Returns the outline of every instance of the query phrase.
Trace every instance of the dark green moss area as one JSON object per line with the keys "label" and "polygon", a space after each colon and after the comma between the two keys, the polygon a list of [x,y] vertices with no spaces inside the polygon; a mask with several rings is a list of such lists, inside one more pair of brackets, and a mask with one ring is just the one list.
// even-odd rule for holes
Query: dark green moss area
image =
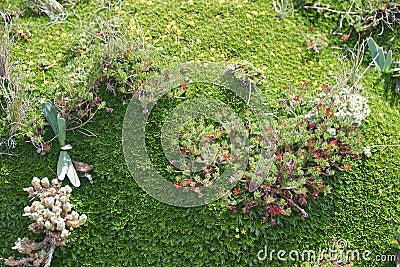
{"label": "dark green moss area", "polygon": [[[122,98],[129,102],[129,95],[114,95],[101,88],[100,95],[114,111],[110,114],[102,110],[84,127],[98,136],[89,138],[79,130],[67,132],[67,140],[72,145],[71,158],[94,165],[92,185],[82,178],[82,186],[74,189],[72,203],[77,211],[89,216],[85,226],[73,230],[66,247],[56,248],[52,266],[299,266],[300,262],[264,261],[257,260],[257,253],[266,246],[271,250],[329,249],[333,237],[345,239],[352,250],[371,250],[371,262],[356,261],[354,266],[392,266],[388,263],[374,261],[375,255],[394,254],[390,242],[400,222],[399,185],[400,147],[374,147],[370,158],[362,157],[348,173],[339,173],[327,182],[332,188],[332,193],[310,202],[306,207],[309,218],[303,218],[296,214],[288,218],[280,217],[276,226],[256,223],[245,214],[222,211],[217,204],[195,208],[178,208],[161,203],[145,193],[131,177],[125,163],[122,147],[122,124],[127,105],[122,105]],[[358,38],[354,32],[346,43],[339,35],[327,35],[330,31],[338,28],[337,20],[324,19],[315,12],[294,11],[294,16],[288,14],[283,23],[273,10],[271,1],[192,1],[151,1],[132,1],[126,1],[118,13],[126,22],[134,18],[141,27],[146,39],[155,46],[164,48],[163,53],[183,61],[193,60],[212,61],[246,59],[265,71],[267,85],[262,88],[268,100],[279,99],[282,88],[291,83],[307,82],[317,86],[335,81],[332,75],[341,64],[335,59],[340,51],[334,47],[346,45],[352,47]],[[21,216],[29,200],[22,188],[28,187],[33,176],[54,178],[59,148],[57,142],[52,142],[53,149],[45,156],[39,155],[31,144],[18,141],[14,151],[19,157],[0,156],[0,257],[19,256],[11,248],[18,237],[41,238],[28,231],[30,220]],[[48,25],[48,18],[27,9],[23,16],[14,20],[14,24],[32,34],[28,40],[19,39],[15,42],[13,56],[26,72],[33,75],[31,82],[35,85],[34,94],[52,100],[57,89],[53,86],[65,66],[71,58],[70,50],[79,40],[76,29],[68,24]],[[362,126],[365,145],[398,144],[400,138],[399,105],[390,92],[386,94],[376,71],[372,67],[362,80],[372,113]],[[165,164],[159,140],[159,128],[168,111],[178,104],[177,100],[164,99],[152,115],[147,134],[149,145],[152,149],[153,161],[162,171]],[[242,115],[247,107],[239,100],[211,86],[197,86],[198,94],[220,98]],[[313,27],[313,33],[323,36],[329,45],[317,55],[308,49],[302,33],[306,33],[309,27]],[[95,2],[83,1],[76,5],[75,11],[83,21],[90,21],[99,7]],[[399,33],[387,31],[384,35],[375,38],[380,45]],[[3,7],[26,8],[22,1],[16,2],[7,0]],[[42,59],[55,65],[44,71],[37,66]],[[399,40],[395,39],[392,48],[395,55],[400,54]],[[48,128],[44,140],[50,140],[53,136]],[[78,18],[71,12],[69,20],[78,23]],[[364,68],[369,64],[370,56],[366,54]]]}

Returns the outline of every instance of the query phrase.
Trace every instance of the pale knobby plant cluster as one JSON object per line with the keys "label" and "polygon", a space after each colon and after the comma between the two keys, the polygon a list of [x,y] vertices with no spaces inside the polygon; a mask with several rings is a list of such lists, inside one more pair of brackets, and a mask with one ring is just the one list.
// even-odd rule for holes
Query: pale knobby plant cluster
{"label": "pale knobby plant cluster", "polygon": [[[363,62],[366,44],[366,41],[358,41],[353,48],[346,48],[347,55],[343,54],[339,57],[339,63],[341,67],[337,69],[334,77],[335,81],[335,86],[330,91],[319,93],[317,98],[314,99],[312,104],[317,105],[323,99],[329,98],[336,107],[336,111],[334,112],[334,116],[340,118],[345,125],[349,125],[360,126],[362,122],[367,118],[371,111],[368,104],[368,98],[361,95],[363,87],[361,80],[372,65],[372,63],[362,71],[361,67]],[[368,158],[372,155],[370,146],[365,146],[363,152]],[[312,109],[306,116],[310,118],[314,116],[318,109]],[[332,127],[332,131],[328,133],[333,136],[337,133]]]}
{"label": "pale knobby plant cluster", "polygon": [[28,192],[30,197],[40,199],[37,201],[33,201],[31,205],[24,208],[24,215],[35,221],[28,228],[35,233],[46,233],[44,241],[38,243],[30,240],[28,238],[18,239],[13,248],[24,254],[28,254],[28,257],[20,259],[15,259],[11,257],[5,260],[5,265],[10,266],[50,266],[55,247],[64,246],[70,233],[66,226],[74,228],[81,226],[86,222],[87,216],[84,214],[79,215],[76,211],[72,211],[72,206],[70,202],[70,195],[72,191],[71,187],[67,185],[63,187],[58,179],[54,179],[50,182],[48,178],[39,179],[35,176],[32,180],[32,187],[24,188],[24,191]]}

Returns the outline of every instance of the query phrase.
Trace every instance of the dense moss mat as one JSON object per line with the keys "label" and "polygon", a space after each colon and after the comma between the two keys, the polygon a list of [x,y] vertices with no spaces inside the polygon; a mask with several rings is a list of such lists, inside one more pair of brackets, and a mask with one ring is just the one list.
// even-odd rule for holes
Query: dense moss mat
{"label": "dense moss mat", "polygon": [[[122,152],[122,124],[126,106],[121,104],[122,96],[103,91],[101,95],[113,109],[113,113],[101,112],[85,127],[99,137],[87,137],[78,131],[68,132],[67,138],[72,145],[71,157],[94,165],[93,177],[95,182],[92,186],[85,180],[80,188],[74,189],[72,202],[79,213],[88,214],[88,222],[82,227],[74,230],[67,246],[56,250],[52,266],[297,266],[300,262],[262,261],[257,260],[257,252],[267,246],[269,250],[329,249],[334,236],[347,240],[350,249],[360,251],[371,250],[373,260],[376,255],[393,254],[390,243],[400,219],[399,188],[398,182],[400,147],[377,147],[372,149],[373,155],[355,163],[355,167],[348,173],[340,173],[327,182],[333,187],[331,195],[323,196],[307,205],[308,219],[295,214],[289,218],[281,218],[276,226],[254,223],[246,215],[224,212],[212,205],[190,209],[173,207],[161,203],[146,194],[129,175]],[[326,47],[317,55],[308,49],[301,33],[312,27],[315,34],[326,34],[337,28],[336,19],[324,19],[313,13],[295,12],[294,16],[288,15],[283,23],[275,14],[270,1],[126,1],[121,10],[114,10],[128,21],[134,17],[139,24],[147,41],[164,48],[163,53],[181,60],[200,60],[209,61],[245,59],[264,69],[268,86],[263,88],[267,99],[277,99],[283,87],[291,83],[307,82],[317,85],[334,81],[330,76],[341,65],[336,61],[338,49]],[[29,186],[32,177],[54,177],[59,148],[54,141],[52,151],[45,156],[39,156],[33,146],[19,141],[15,150],[19,157],[0,157],[0,256],[16,255],[11,248],[18,237],[28,236],[40,239],[27,230],[30,220],[21,216],[23,208],[30,201],[22,188]],[[34,74],[32,81],[36,87],[33,94],[53,99],[58,76],[68,58],[70,50],[81,32],[68,24],[47,25],[48,17],[27,11],[23,17],[14,20],[14,24],[32,34],[29,40],[17,39],[14,48],[14,59],[19,61],[25,71]],[[386,96],[375,71],[371,69],[363,80],[372,112],[363,128],[365,143],[369,145],[398,143],[400,138],[399,105]],[[87,0],[77,4],[75,12],[84,20],[90,21],[99,6]],[[355,262],[355,266],[390,266],[390,263],[373,261]],[[56,65],[45,72],[37,64],[42,58]],[[345,43],[336,35],[327,38],[328,43],[340,45]],[[395,55],[400,53],[399,44],[396,39],[393,45]],[[379,40],[388,40],[394,33],[389,32]],[[70,13],[71,21],[78,22],[77,17]],[[164,161],[160,158],[153,161],[162,165]],[[356,37],[352,36],[348,43],[350,47]],[[17,4],[6,0],[5,6]],[[48,130],[46,140],[53,138]],[[365,67],[370,59],[367,55]]]}

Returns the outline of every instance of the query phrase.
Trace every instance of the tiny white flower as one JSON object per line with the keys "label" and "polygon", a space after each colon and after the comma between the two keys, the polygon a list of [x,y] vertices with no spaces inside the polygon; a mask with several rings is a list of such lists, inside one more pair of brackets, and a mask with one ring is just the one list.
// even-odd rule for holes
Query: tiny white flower
{"label": "tiny white flower", "polygon": [[371,149],[368,145],[366,148],[365,146],[363,152],[367,157],[371,157],[372,153],[371,154]]}
{"label": "tiny white flower", "polygon": [[52,223],[49,221],[45,221],[44,225],[46,229],[50,230],[51,228],[52,230]]}
{"label": "tiny white flower", "polygon": [[327,131],[331,136],[335,136],[336,134],[336,129],[334,128],[328,128]]}

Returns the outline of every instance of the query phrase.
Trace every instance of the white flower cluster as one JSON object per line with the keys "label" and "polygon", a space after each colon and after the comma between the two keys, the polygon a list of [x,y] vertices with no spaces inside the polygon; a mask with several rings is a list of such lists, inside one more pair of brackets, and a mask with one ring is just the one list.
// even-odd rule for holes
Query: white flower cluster
{"label": "white flower cluster", "polygon": [[[339,119],[342,123],[349,124],[356,126],[360,126],[363,120],[370,114],[370,110],[367,99],[368,98],[364,97],[350,88],[340,88],[340,89],[328,92],[324,92],[317,95],[319,96],[313,100],[313,104],[317,105],[327,99],[334,105],[335,111],[333,115]],[[312,117],[314,115],[312,110],[310,115],[309,113],[307,117]]]}
{"label": "white flower cluster", "polygon": [[341,118],[346,121],[353,125],[360,126],[362,122],[370,113],[370,109],[367,102],[367,98],[364,97],[348,88],[342,88],[332,95],[333,103],[336,108],[335,116]]}
{"label": "white flower cluster", "polygon": [[87,218],[85,214],[79,215],[76,211],[72,211],[72,206],[69,201],[72,190],[70,186],[61,187],[60,181],[54,178],[50,184],[48,178],[39,179],[35,177],[32,180],[33,187],[24,188],[24,191],[28,192],[30,197],[39,198],[41,201],[35,201],[29,206],[25,207],[23,216],[27,216],[36,222],[34,222],[29,226],[32,231],[37,233],[47,231],[56,231],[57,240],[59,245],[64,245],[66,239],[71,233],[66,229],[66,225],[73,227],[78,227],[82,225],[86,222]]}

